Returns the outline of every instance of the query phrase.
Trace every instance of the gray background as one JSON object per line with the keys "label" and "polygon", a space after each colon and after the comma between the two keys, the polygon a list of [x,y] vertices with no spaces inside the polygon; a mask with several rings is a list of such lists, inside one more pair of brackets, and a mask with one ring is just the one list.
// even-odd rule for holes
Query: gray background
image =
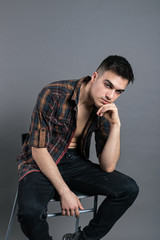
{"label": "gray background", "polygon": [[[17,172],[16,157],[20,150],[21,143],[20,136],[22,132],[28,132],[32,110],[39,92],[43,86],[56,80],[78,78],[93,73],[104,58],[111,54],[119,54],[127,58],[132,65],[135,73],[135,83],[129,86],[124,94],[117,100],[122,124],[121,143],[121,157],[117,169],[133,177],[139,185],[141,190],[138,198],[134,204],[119,221],[104,239],[125,240],[160,240],[159,223],[159,218],[160,211],[159,207],[160,197],[159,190],[160,144],[160,136],[159,121],[160,117],[159,104],[160,99],[159,95],[160,87],[159,71],[160,51],[159,45],[160,39],[160,0],[83,0],[79,1],[73,0],[0,0],[0,122],[0,148],[1,156],[0,179],[1,188],[0,207],[0,239],[4,239],[6,229],[17,185]],[[65,232],[74,230],[74,218],[60,217],[50,221],[50,230],[55,239],[60,239]],[[20,230],[15,218],[10,239],[21,240],[25,239]],[[87,222],[91,215],[89,214],[81,217],[82,228]],[[96,161],[93,142],[91,154],[93,161]]]}

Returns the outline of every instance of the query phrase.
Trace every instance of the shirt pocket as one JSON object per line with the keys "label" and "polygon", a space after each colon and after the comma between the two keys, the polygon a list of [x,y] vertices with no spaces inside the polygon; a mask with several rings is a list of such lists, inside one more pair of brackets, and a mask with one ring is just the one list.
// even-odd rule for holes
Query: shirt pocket
{"label": "shirt pocket", "polygon": [[70,127],[70,123],[69,119],[52,118],[52,129],[53,133],[56,133],[58,135],[62,135],[69,132]]}

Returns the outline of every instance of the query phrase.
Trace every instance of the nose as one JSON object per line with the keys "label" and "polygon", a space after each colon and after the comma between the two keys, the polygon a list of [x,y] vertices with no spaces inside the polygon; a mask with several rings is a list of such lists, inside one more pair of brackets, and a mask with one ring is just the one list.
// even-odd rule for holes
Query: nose
{"label": "nose", "polygon": [[106,94],[106,98],[109,100],[112,100],[114,95],[114,89],[110,89]]}

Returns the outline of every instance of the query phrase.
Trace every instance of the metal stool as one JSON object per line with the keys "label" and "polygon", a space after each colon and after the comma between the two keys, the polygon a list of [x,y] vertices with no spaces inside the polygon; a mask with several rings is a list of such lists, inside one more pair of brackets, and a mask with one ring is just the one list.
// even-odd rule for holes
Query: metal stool
{"label": "metal stool", "polygon": [[[97,209],[98,196],[96,195],[94,196],[90,195],[86,195],[82,193],[75,191],[73,191],[78,197],[80,200],[86,198],[91,197],[95,198],[94,199],[93,207],[91,208],[86,209],[82,210],[80,210],[80,214],[83,213],[93,212],[93,217],[96,213]],[[7,230],[5,238],[5,240],[9,240],[9,237],[10,233],[13,220],[13,216],[14,216],[17,204],[17,201],[18,191],[17,189],[16,193],[12,209],[9,221]],[[47,214],[47,218],[53,217],[62,216],[62,213],[60,212],[58,213],[49,213]],[[79,226],[79,218],[76,218],[75,229],[75,231],[77,231]],[[54,202],[59,201],[58,199],[51,199],[50,202]]]}
{"label": "metal stool", "polygon": [[[95,216],[97,210],[98,196],[99,195],[86,195],[77,191],[71,190],[77,195],[80,200],[80,201],[85,198],[93,197],[94,198],[93,207],[88,209],[80,210],[80,214],[83,213],[93,212],[93,216]],[[13,220],[13,216],[14,216],[17,204],[18,190],[18,188],[15,195],[15,197],[10,217],[6,234],[5,239],[5,240],[9,240],[9,237]],[[47,218],[53,217],[62,216],[62,213],[60,212],[58,213],[49,213],[47,214]],[[77,231],[79,226],[79,218],[76,218],[75,231]],[[27,134],[22,134],[22,143],[24,143],[25,137],[26,139]],[[56,198],[50,200],[50,202],[54,202],[59,201],[59,198],[56,197]]]}

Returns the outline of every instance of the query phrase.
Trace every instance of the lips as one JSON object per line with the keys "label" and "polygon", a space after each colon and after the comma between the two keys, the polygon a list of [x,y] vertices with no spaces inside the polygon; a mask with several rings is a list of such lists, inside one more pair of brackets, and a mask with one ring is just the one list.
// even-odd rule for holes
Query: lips
{"label": "lips", "polygon": [[109,104],[110,102],[103,98],[102,99],[103,104]]}

